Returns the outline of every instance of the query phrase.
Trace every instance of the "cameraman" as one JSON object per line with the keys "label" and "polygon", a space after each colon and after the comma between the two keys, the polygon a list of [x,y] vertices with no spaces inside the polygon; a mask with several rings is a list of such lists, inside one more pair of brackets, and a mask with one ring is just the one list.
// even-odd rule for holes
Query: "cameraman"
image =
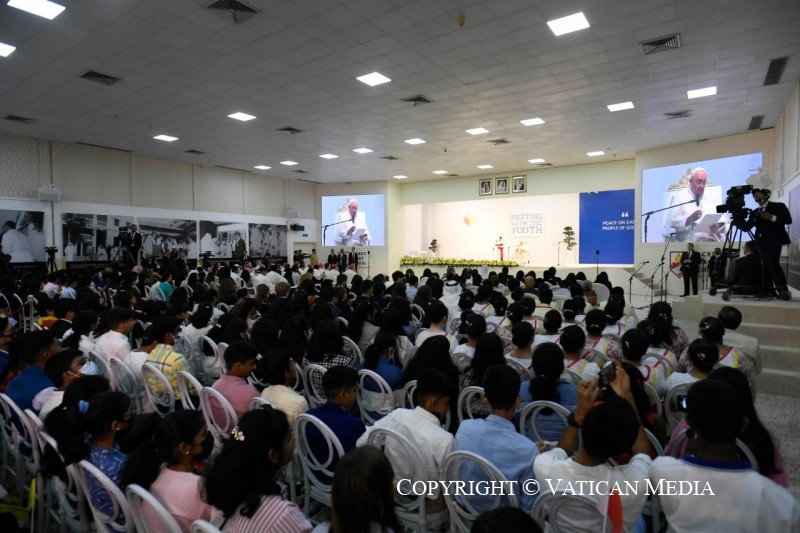
{"label": "cameraman", "polygon": [[753,210],[748,221],[748,229],[755,227],[755,237],[758,243],[765,267],[765,273],[768,283],[773,282],[780,292],[788,293],[788,289],[785,276],[780,264],[780,256],[783,245],[789,244],[790,240],[785,226],[792,223],[792,218],[786,204],[777,202],[770,202],[771,191],[767,189],[761,189],[753,188],[752,194],[759,207]]}

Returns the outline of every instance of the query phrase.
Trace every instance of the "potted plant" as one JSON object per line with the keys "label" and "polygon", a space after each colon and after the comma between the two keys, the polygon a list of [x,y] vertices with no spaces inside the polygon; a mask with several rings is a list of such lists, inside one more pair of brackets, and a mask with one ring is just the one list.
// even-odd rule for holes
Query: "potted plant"
{"label": "potted plant", "polygon": [[437,239],[433,239],[430,243],[428,248],[432,253],[435,256],[437,252],[438,248],[438,243]]}
{"label": "potted plant", "polygon": [[564,226],[563,233],[564,237],[563,241],[566,245],[567,249],[571,251],[575,246],[577,242],[574,238],[575,232],[571,226]]}

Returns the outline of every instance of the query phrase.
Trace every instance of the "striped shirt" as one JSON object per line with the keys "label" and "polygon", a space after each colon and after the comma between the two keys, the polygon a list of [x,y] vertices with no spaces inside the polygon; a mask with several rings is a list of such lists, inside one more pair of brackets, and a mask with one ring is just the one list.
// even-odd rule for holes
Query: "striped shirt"
{"label": "striped shirt", "polygon": [[[185,356],[178,352],[174,351],[172,346],[165,344],[158,344],[150,353],[145,362],[152,364],[166,376],[170,383],[174,391],[176,400],[180,400],[180,395],[177,382],[179,372],[184,371],[194,376],[192,368]],[[160,384],[153,379],[150,383],[151,388],[157,391],[161,390]]]}
{"label": "striped shirt", "polygon": [[280,496],[270,495],[262,497],[260,506],[251,517],[245,517],[241,515],[241,506],[226,520],[221,511],[215,509],[212,514],[211,523],[226,533],[260,533],[268,531],[272,533],[296,533],[300,532],[307,533],[312,531],[313,526],[303,514],[299,507],[293,503],[283,500]]}

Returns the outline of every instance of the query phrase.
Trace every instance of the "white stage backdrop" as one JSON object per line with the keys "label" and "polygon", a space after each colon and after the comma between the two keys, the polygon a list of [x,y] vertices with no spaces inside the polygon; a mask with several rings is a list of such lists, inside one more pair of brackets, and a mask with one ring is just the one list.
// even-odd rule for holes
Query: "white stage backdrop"
{"label": "white stage backdrop", "polygon": [[505,259],[516,261],[521,264],[553,264],[572,265],[578,262],[578,245],[569,252],[563,242],[563,230],[565,226],[573,226],[576,243],[580,241],[579,228],[579,195],[574,193],[556,195],[512,197],[500,199],[409,205],[405,207],[406,232],[405,245],[407,255],[417,255],[428,250],[429,243],[434,239],[438,240],[439,249],[436,256],[450,258],[501,259],[495,245],[501,236],[505,249]]}

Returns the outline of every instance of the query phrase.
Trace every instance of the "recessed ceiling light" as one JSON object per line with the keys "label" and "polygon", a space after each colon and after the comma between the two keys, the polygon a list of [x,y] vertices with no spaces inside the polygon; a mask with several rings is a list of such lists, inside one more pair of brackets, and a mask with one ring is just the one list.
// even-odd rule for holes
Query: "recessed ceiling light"
{"label": "recessed ceiling light", "polygon": [[299,163],[297,162],[289,160],[285,161],[281,161],[280,163],[284,165],[289,166],[297,165]]}
{"label": "recessed ceiling light", "polygon": [[449,172],[445,170],[435,170],[437,171],[433,171],[433,173],[439,175],[448,174]]}
{"label": "recessed ceiling light", "polygon": [[411,138],[413,139],[408,139],[403,142],[413,145],[422,144],[427,142],[419,138]]}
{"label": "recessed ceiling light", "polygon": [[692,99],[702,97],[716,95],[717,91],[716,85],[711,87],[709,87],[687,91],[687,98]]}
{"label": "recessed ceiling light", "polygon": [[8,5],[15,8],[28,12],[47,19],[51,20],[58,16],[65,8],[64,6],[45,0],[9,0]]}
{"label": "recessed ceiling light", "polygon": [[269,166],[263,165],[259,165],[254,167],[256,169],[263,170],[267,170],[272,168]]}
{"label": "recessed ceiling light", "polygon": [[493,166],[488,164],[483,164],[485,165],[478,165],[477,168],[482,169],[489,169],[493,168]]}
{"label": "recessed ceiling light", "polygon": [[373,152],[373,150],[367,148],[361,147],[363,148],[354,149],[353,152],[364,154]]}
{"label": "recessed ceiling light", "polygon": [[176,137],[171,136],[162,134],[153,137],[154,139],[168,142],[172,142],[178,140],[178,138]]}
{"label": "recessed ceiling light", "polygon": [[241,112],[237,112],[232,114],[228,115],[228,117],[234,119],[239,120],[244,122],[252,120],[256,118],[255,116],[251,115]]}
{"label": "recessed ceiling light", "polygon": [[588,156],[592,157],[605,155],[605,152],[603,151],[595,151],[591,152],[587,152],[587,156]]}
{"label": "recessed ceiling light", "polygon": [[536,164],[540,164],[545,162],[545,159],[539,158],[536,158],[528,160],[529,163]]}
{"label": "recessed ceiling light", "polygon": [[634,104],[630,101],[624,102],[616,104],[612,104],[607,106],[610,112],[614,112],[623,110],[632,109],[634,108]]}
{"label": "recessed ceiling light", "polygon": [[482,127],[477,127],[479,128],[467,129],[466,132],[472,135],[476,135],[488,133],[490,131]]}
{"label": "recessed ceiling light", "polygon": [[4,57],[8,57],[9,55],[15,51],[16,47],[11,45],[10,45],[0,42],[0,56]]}
{"label": "recessed ceiling light", "polygon": [[408,179],[408,176],[404,175],[395,175],[394,178],[400,180]]}
{"label": "recessed ceiling light", "polygon": [[574,14],[547,22],[548,25],[555,35],[558,36],[580,30],[591,27],[590,26],[582,11]]}
{"label": "recessed ceiling light", "polygon": [[386,83],[392,81],[389,78],[377,72],[374,72],[369,74],[358,77],[356,79],[370,86],[375,86]]}
{"label": "recessed ceiling light", "polygon": [[338,156],[333,154],[327,153],[328,154],[323,154],[319,156],[320,158],[329,159],[334,159],[340,157]]}
{"label": "recessed ceiling light", "polygon": [[531,126],[543,124],[546,122],[542,119],[537,117],[536,118],[532,118],[526,119],[520,121],[523,125],[527,126]]}

